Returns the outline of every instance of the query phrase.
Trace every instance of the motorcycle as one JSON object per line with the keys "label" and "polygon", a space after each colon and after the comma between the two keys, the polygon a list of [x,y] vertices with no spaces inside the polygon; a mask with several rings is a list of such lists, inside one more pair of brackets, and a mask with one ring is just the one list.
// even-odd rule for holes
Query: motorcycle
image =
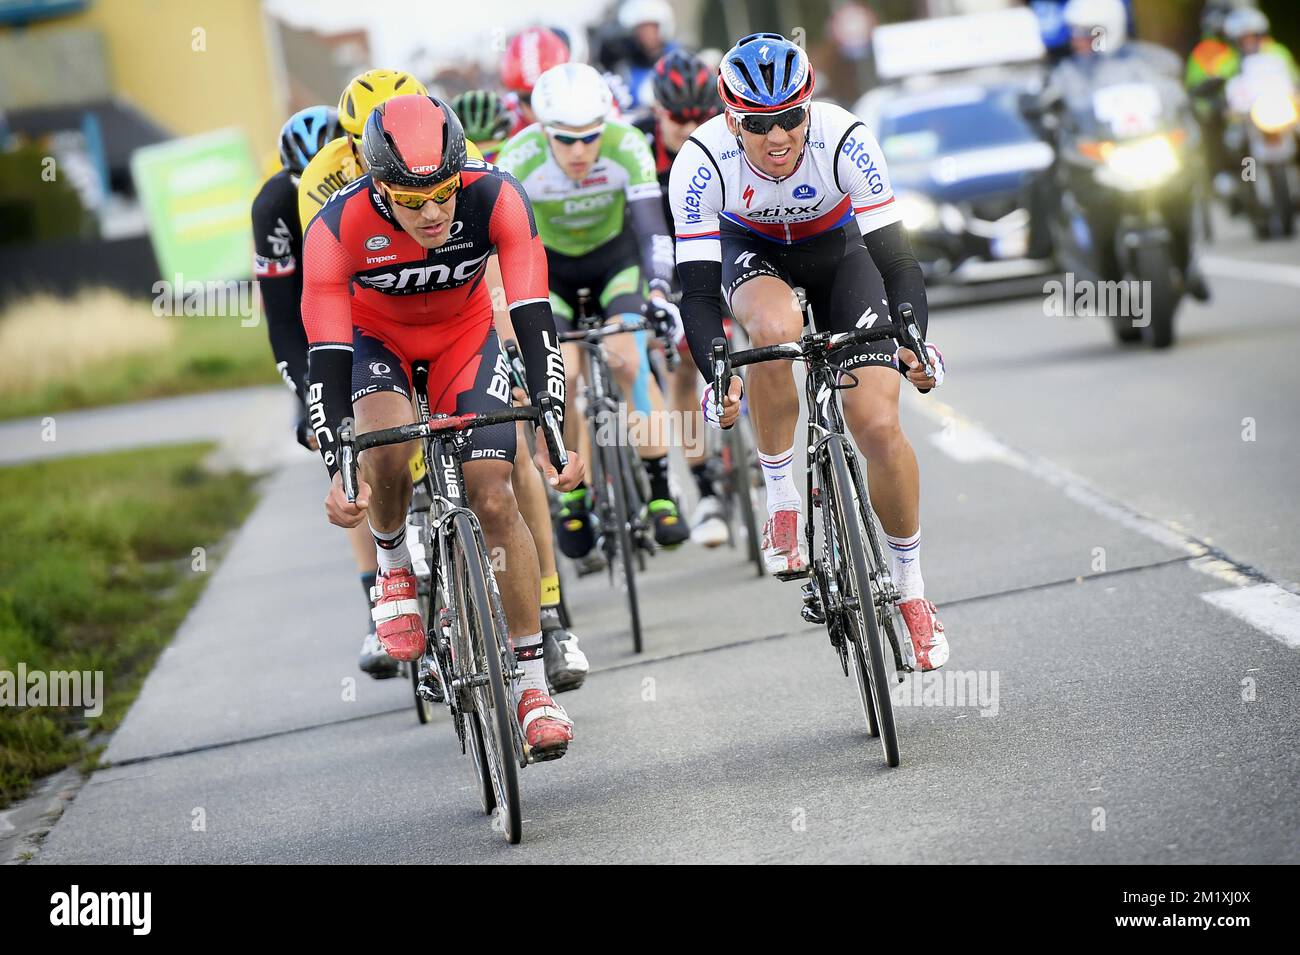
{"label": "motorcycle", "polygon": [[1175,315],[1183,294],[1188,291],[1192,235],[1191,223],[1202,181],[1198,165],[1199,137],[1180,88],[1163,89],[1130,73],[1119,73],[1112,82],[1099,81],[1059,105],[1058,114],[1048,128],[1054,131],[1057,153],[1057,199],[1050,215],[1050,228],[1060,265],[1099,284],[1095,300],[1122,304],[1104,309],[1118,341],[1127,343],[1141,341],[1156,349],[1170,346],[1174,339]]}
{"label": "motorcycle", "polygon": [[1227,82],[1224,93],[1226,116],[1225,144],[1231,156],[1242,157],[1242,170],[1237,179],[1238,202],[1250,218],[1257,238],[1262,240],[1294,235],[1294,198],[1297,192],[1296,135],[1300,114],[1295,84],[1285,61],[1266,52],[1258,52],[1244,57],[1238,74]]}

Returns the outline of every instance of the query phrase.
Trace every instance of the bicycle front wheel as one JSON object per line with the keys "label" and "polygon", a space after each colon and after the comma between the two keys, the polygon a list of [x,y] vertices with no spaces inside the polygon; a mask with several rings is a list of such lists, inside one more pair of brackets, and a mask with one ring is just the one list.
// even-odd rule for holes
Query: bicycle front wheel
{"label": "bicycle front wheel", "polygon": [[466,718],[479,724],[471,733],[475,744],[481,739],[483,746],[481,754],[488,770],[497,812],[494,827],[498,826],[512,845],[520,842],[522,835],[522,817],[516,754],[515,708],[507,687],[504,662],[508,651],[508,634],[499,630],[493,610],[483,552],[469,517],[462,513],[454,516],[456,545],[453,566],[453,575],[460,620],[469,650],[469,659],[458,668],[460,679],[469,681],[472,706]]}
{"label": "bicycle front wheel", "polygon": [[629,478],[625,472],[627,465],[621,448],[614,446],[603,446],[601,450],[606,487],[607,499],[613,503],[616,539],[621,561],[627,598],[635,654],[643,651],[642,631],[636,582],[635,544],[631,529],[630,501],[628,492]]}
{"label": "bicycle front wheel", "polygon": [[742,418],[726,435],[728,458],[728,490],[741,515],[747,539],[747,557],[755,565],[757,577],[767,576],[761,552],[757,516],[754,505],[753,480],[751,469],[752,449],[746,429],[746,423]]}
{"label": "bicycle front wheel", "polygon": [[849,473],[842,440],[829,440],[823,450],[831,484],[831,494],[824,494],[826,506],[831,507],[836,536],[835,549],[838,559],[834,565],[841,592],[846,633],[853,662],[853,669],[869,731],[874,735],[878,732],[887,765],[895,768],[900,762],[898,738],[890,696],[884,646],[877,623],[870,576],[854,501],[854,489]]}

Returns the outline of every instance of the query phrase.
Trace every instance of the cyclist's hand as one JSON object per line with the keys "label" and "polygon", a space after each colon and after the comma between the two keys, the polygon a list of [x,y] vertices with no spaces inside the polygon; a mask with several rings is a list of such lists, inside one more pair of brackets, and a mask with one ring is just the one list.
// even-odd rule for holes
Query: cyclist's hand
{"label": "cyclist's hand", "polygon": [[898,347],[896,356],[901,366],[907,369],[905,373],[908,380],[923,393],[927,392],[942,385],[945,377],[945,369],[942,353],[932,342],[924,343],[934,371],[934,377],[927,376],[921,363],[914,352],[903,346]]}
{"label": "cyclist's hand", "polygon": [[661,296],[652,296],[648,304],[648,315],[656,325],[658,335],[670,346],[677,347],[684,337],[684,331],[680,311],[677,305]]}
{"label": "cyclist's hand", "polygon": [[298,419],[295,429],[295,436],[299,444],[310,451],[315,452],[319,452],[319,446],[314,433],[311,429],[308,418],[304,415]]}
{"label": "cyclist's hand", "polygon": [[717,418],[714,397],[714,383],[706,383],[701,395],[701,408],[706,422],[715,429],[730,428],[738,419],[741,408],[741,399],[743,392],[743,382],[739,376],[732,376],[728,395],[724,397],[721,422]]}
{"label": "cyclist's hand", "polygon": [[330,522],[338,526],[349,529],[358,526],[366,518],[371,492],[370,486],[358,477],[358,488],[357,499],[354,503],[348,501],[343,488],[341,474],[335,473],[330,490],[325,500],[325,509]]}
{"label": "cyclist's hand", "polygon": [[576,488],[585,478],[585,465],[576,451],[567,450],[568,463],[562,472],[557,472],[556,468],[552,465],[544,436],[539,429],[534,459],[548,485],[559,491],[567,491]]}

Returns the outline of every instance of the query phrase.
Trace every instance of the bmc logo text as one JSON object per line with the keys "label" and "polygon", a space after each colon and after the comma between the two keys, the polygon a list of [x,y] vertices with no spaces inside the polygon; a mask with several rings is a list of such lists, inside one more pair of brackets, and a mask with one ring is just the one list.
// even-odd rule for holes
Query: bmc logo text
{"label": "bmc logo text", "polygon": [[384,293],[401,294],[420,292],[453,284],[462,284],[472,278],[480,269],[492,250],[488,250],[478,257],[458,264],[454,266],[442,263],[406,267],[399,270],[357,275],[357,281],[363,285]]}

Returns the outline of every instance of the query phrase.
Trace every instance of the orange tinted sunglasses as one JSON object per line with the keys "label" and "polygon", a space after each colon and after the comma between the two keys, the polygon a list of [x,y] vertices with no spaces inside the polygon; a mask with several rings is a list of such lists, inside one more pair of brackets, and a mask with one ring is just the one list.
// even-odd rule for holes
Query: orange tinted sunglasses
{"label": "orange tinted sunglasses", "polygon": [[433,187],[429,190],[420,192],[399,190],[386,183],[381,183],[384,192],[392,202],[405,208],[419,210],[430,200],[441,206],[449,201],[459,190],[461,186],[460,174],[458,173],[451,178]]}

